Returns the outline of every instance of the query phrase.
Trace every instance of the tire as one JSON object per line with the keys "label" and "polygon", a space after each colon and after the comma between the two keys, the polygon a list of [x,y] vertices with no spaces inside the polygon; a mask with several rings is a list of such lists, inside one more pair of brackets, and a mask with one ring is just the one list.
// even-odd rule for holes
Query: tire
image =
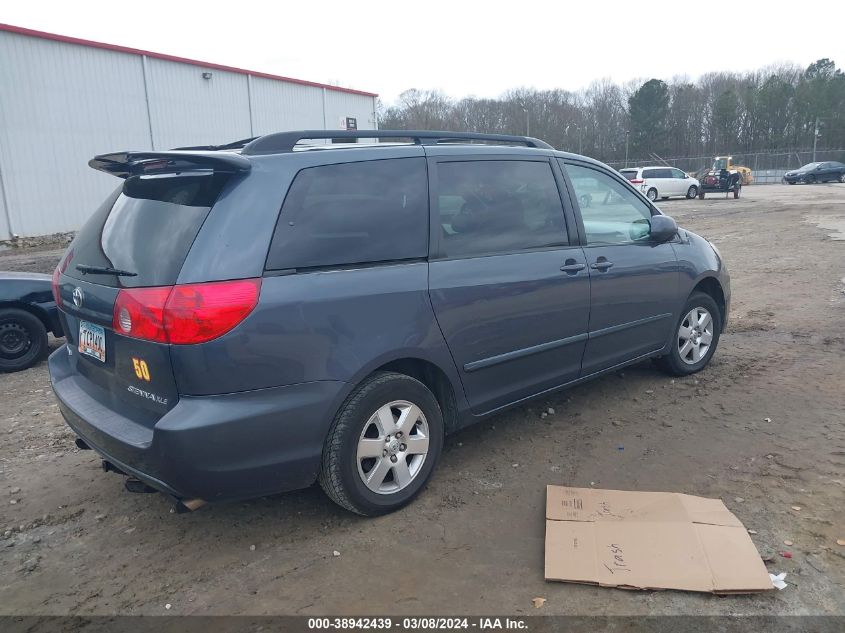
{"label": "tire", "polygon": [[650,201],[655,202],[658,197],[658,193],[657,189],[653,188],[650,188],[647,192],[646,196]]}
{"label": "tire", "polygon": [[734,199],[738,199],[740,196],[741,187],[739,186],[734,187],[733,196]]}
{"label": "tire", "polygon": [[[319,483],[328,496],[341,507],[364,516],[379,516],[396,510],[407,504],[422,490],[432,473],[443,447],[444,427],[440,406],[431,391],[419,381],[406,375],[390,372],[379,372],[368,378],[351,393],[339,410],[329,431],[323,450]],[[403,435],[399,436],[390,424],[402,424],[402,415],[407,415]],[[412,427],[406,425],[412,416],[415,420]],[[425,454],[412,452],[425,447]],[[361,457],[360,451],[374,455]],[[415,448],[411,447],[411,438],[415,438]],[[367,476],[376,478],[367,483]]]}
{"label": "tire", "polygon": [[805,183],[808,184],[815,184],[816,180],[816,176],[814,174],[810,174],[805,177]]}
{"label": "tire", "polygon": [[0,372],[13,372],[26,369],[46,358],[48,350],[47,332],[43,323],[33,314],[25,310],[14,308],[0,309]]}
{"label": "tire", "polygon": [[690,186],[687,192],[686,197],[688,199],[693,199],[697,197],[698,195],[698,189],[695,185],[691,185],[693,186]]}
{"label": "tire", "polygon": [[838,178],[838,182],[843,183],[845,183],[845,172],[844,172],[840,174]]}
{"label": "tire", "polygon": [[[668,354],[655,360],[656,365],[662,370],[670,375],[683,376],[695,373],[703,369],[711,360],[719,342],[722,326],[722,316],[716,303],[710,295],[695,291],[689,298],[681,312],[681,316],[674,326],[674,333]],[[709,334],[710,341],[702,355],[701,348],[707,337],[703,336],[699,337],[699,345],[692,344],[690,348],[686,348],[686,343],[689,339],[684,337],[682,328],[689,329],[685,324],[694,310],[705,311],[710,315],[709,329],[706,324],[702,326],[703,334]],[[694,358],[696,346],[698,350],[698,359]]]}
{"label": "tire", "polygon": [[700,200],[704,200],[706,195],[704,191],[703,190],[699,190],[698,196]]}
{"label": "tire", "polygon": [[788,185],[794,185],[797,183],[794,181],[786,181]]}

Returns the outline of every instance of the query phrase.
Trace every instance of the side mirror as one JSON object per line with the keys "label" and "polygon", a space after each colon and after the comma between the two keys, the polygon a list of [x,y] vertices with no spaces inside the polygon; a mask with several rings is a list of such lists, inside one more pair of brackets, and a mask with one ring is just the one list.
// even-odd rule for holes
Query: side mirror
{"label": "side mirror", "polygon": [[651,238],[659,243],[664,243],[674,238],[677,233],[678,229],[676,222],[672,217],[660,214],[652,216],[650,224],[651,228],[649,234]]}

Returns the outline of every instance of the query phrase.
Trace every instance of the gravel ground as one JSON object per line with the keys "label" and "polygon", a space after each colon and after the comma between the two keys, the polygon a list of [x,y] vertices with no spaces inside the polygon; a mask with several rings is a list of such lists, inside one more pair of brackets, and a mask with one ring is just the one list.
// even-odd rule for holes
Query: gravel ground
{"label": "gravel ground", "polygon": [[[190,515],[173,515],[164,496],[126,493],[120,477],[101,472],[96,454],[76,449],[53,400],[45,363],[22,373],[0,376],[0,613],[7,614],[400,614],[845,614],[845,548],[835,542],[845,538],[845,377],[843,315],[845,292],[845,185],[755,186],[744,189],[742,199],[670,200],[659,205],[685,226],[715,241],[732,273],[734,298],[730,326],[709,369],[693,377],[672,380],[645,363],[496,417],[449,438],[440,464],[425,493],[407,509],[372,521],[352,516],[330,503],[317,488],[252,501],[206,507]],[[787,572],[788,588],[760,595],[723,597],[679,592],[637,592],[543,581],[544,487],[548,483],[639,490],[667,490],[720,498],[745,524],[772,571]],[[0,269],[52,271],[60,249],[0,252]],[[538,595],[548,600],[538,611],[530,601]],[[556,413],[541,418],[547,406]]]}

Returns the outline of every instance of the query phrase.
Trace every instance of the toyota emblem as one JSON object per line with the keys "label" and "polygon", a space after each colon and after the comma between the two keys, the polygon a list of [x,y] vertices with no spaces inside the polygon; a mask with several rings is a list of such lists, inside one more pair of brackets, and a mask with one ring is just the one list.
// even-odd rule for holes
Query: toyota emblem
{"label": "toyota emblem", "polygon": [[73,303],[77,308],[81,308],[83,303],[84,297],[84,293],[80,287],[76,287],[72,294]]}

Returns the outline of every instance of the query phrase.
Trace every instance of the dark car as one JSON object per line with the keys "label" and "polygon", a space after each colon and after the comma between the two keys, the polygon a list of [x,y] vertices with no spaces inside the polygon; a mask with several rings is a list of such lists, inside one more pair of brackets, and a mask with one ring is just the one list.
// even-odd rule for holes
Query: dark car
{"label": "dark car", "polygon": [[[426,483],[442,450],[445,435],[531,399],[650,358],[674,376],[700,371],[711,360],[729,314],[730,280],[717,250],[706,240],[676,226],[618,173],[589,158],[557,151],[534,138],[436,132],[310,131],[272,134],[230,145],[165,152],[127,152],[96,157],[90,165],[123,180],[77,235],[55,274],[55,290],[69,344],[50,356],[50,373],[61,411],[82,445],[103,455],[106,467],[130,475],[129,482],[169,493],[185,507],[303,488],[318,480],[333,500],[353,512],[376,516],[409,502]],[[354,142],[303,148],[300,139],[332,139]],[[357,139],[411,139],[410,143],[356,144]]]}
{"label": "dark car", "polygon": [[792,185],[801,182],[808,184],[812,184],[818,182],[845,182],[845,164],[833,161],[815,162],[807,164],[796,170],[787,172],[784,176],[784,181]]}
{"label": "dark car", "polygon": [[56,306],[52,293],[50,276],[37,273],[17,272],[0,272],[0,372],[11,372],[26,369],[47,357],[48,349],[48,331],[59,337],[63,336]]}

